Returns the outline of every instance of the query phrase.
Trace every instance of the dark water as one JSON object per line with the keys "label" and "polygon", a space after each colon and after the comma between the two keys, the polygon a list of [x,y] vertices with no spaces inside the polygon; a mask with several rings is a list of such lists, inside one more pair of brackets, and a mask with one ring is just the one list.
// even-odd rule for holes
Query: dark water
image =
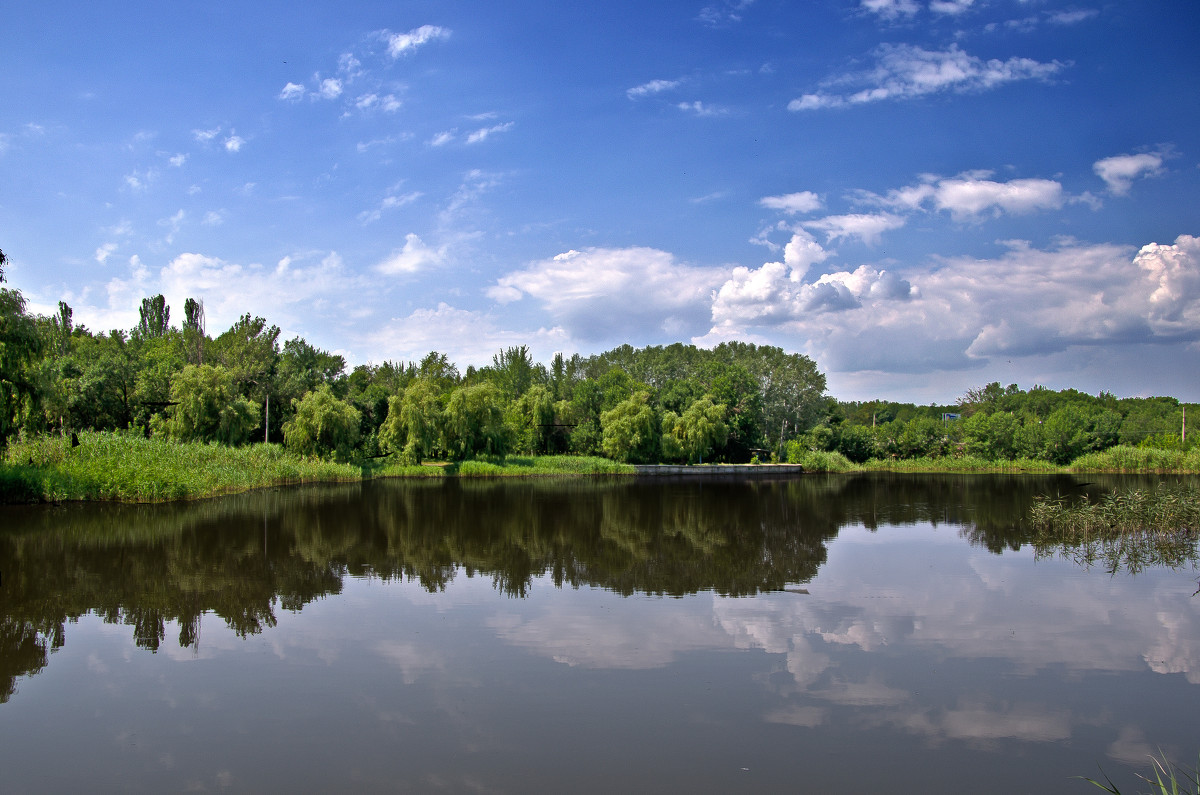
{"label": "dark water", "polygon": [[1084,566],[1081,550],[1034,546],[1022,521],[1035,495],[1099,493],[1117,480],[1031,477],[808,476],[782,481],[708,482],[605,480],[420,483],[382,481],[346,487],[275,490],[188,505],[0,507],[0,791],[507,792],[1098,792],[1073,776],[1106,773],[1130,793],[1156,750],[1193,767],[1200,745],[1200,607],[1195,570],[1098,557]]}

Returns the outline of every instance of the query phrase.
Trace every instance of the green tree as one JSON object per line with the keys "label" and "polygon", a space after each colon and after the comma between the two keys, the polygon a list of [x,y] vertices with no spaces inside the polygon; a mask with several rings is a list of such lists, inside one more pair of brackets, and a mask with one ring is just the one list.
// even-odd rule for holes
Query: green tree
{"label": "green tree", "polygon": [[174,379],[171,386],[171,398],[177,405],[172,407],[169,418],[154,420],[155,429],[178,441],[213,441],[233,445],[244,444],[257,426],[258,407],[239,393],[233,374],[224,367],[208,365],[187,365]]}
{"label": "green tree", "polygon": [[506,456],[511,448],[513,434],[505,421],[502,407],[503,397],[499,389],[489,381],[480,384],[458,387],[451,392],[446,404],[442,429],[444,446],[453,459],[462,460],[481,454]]}
{"label": "green tree", "polygon": [[25,300],[19,291],[0,287],[0,447],[4,446],[8,438],[17,428],[22,414],[31,410],[38,394],[35,367],[43,350],[43,342],[36,323],[25,311]]}
{"label": "green tree", "polygon": [[187,353],[187,361],[191,364],[203,364],[206,335],[205,328],[206,324],[205,311],[203,302],[189,297],[185,302],[184,307],[185,316],[182,329],[184,335]]}
{"label": "green tree", "polygon": [[711,396],[706,395],[693,403],[683,414],[674,428],[674,433],[688,461],[696,460],[701,461],[715,448],[724,446],[730,432],[725,420],[726,408],[724,404],[714,403]]}
{"label": "green tree", "polygon": [[150,339],[163,336],[169,328],[169,318],[170,312],[163,295],[160,294],[152,297],[144,298],[139,309],[139,323],[134,329],[131,336],[135,339]]}
{"label": "green tree", "polygon": [[601,414],[602,450],[607,457],[623,462],[645,462],[654,460],[656,452],[655,416],[649,401],[649,392],[639,391]]}
{"label": "green tree", "polygon": [[387,416],[380,428],[379,434],[380,442],[386,449],[402,453],[402,459],[408,464],[418,464],[433,453],[441,434],[443,410],[437,385],[428,379],[417,378],[400,394],[389,399]]}
{"label": "green tree", "polygon": [[295,402],[295,412],[291,419],[283,425],[285,447],[302,455],[325,457],[331,456],[340,461],[348,461],[360,437],[360,416],[358,411],[346,402],[337,398],[329,384],[324,384]]}

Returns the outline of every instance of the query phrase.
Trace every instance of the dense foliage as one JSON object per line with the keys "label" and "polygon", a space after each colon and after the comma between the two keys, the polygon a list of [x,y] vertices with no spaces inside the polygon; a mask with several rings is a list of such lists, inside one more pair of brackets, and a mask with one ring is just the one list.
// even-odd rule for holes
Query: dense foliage
{"label": "dense foliage", "polygon": [[872,459],[899,460],[954,457],[993,461],[1037,460],[1062,465],[1120,446],[1182,451],[1198,447],[1196,433],[1184,434],[1186,411],[1193,424],[1200,424],[1200,410],[1168,397],[1119,399],[1106,392],[1094,397],[1071,389],[1055,391],[1037,385],[1028,390],[993,383],[969,391],[954,405],[922,407],[891,402],[827,402],[824,420],[787,446],[793,461],[810,452],[838,452],[851,462],[862,463]]}

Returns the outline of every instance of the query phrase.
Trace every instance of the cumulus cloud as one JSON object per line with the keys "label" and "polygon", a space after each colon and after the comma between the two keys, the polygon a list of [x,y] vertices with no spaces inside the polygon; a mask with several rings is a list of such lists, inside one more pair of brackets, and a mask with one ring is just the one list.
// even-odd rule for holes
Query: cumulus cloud
{"label": "cumulus cloud", "polygon": [[406,235],[404,247],[391,255],[375,267],[378,272],[389,275],[410,274],[441,264],[445,254],[444,249],[435,249],[424,244],[420,237],[412,232]]}
{"label": "cumulus cloud", "polygon": [[1110,192],[1116,195],[1123,195],[1129,192],[1135,179],[1161,174],[1163,170],[1164,155],[1160,152],[1148,152],[1144,153],[1119,155],[1102,159],[1093,164],[1093,170],[1106,184]]}
{"label": "cumulus cloud", "polygon": [[[204,300],[210,331],[226,328],[248,310],[261,314],[280,326],[287,336],[301,332],[323,319],[336,321],[361,302],[362,282],[347,272],[340,258],[335,253],[297,255],[290,267],[270,267],[256,264],[244,265],[189,251],[179,255],[157,271],[147,267],[137,255],[130,258],[127,272],[110,279],[104,286],[102,299],[98,302],[90,295],[70,296],[77,321],[95,329],[129,328],[136,324],[141,300],[147,295],[164,294],[168,304],[181,314],[184,301],[189,297]],[[163,221],[168,226],[174,225],[179,213]]]}
{"label": "cumulus cloud", "polygon": [[235,134],[231,134],[224,142],[224,146],[226,150],[232,153],[239,152],[246,140]]}
{"label": "cumulus cloud", "polygon": [[423,25],[406,33],[385,33],[388,51],[392,58],[397,58],[415,50],[419,47],[432,41],[443,40],[450,36],[451,31],[442,27],[430,25]]}
{"label": "cumulus cloud", "polygon": [[492,299],[505,304],[526,296],[535,299],[571,336],[590,341],[638,338],[646,334],[658,337],[691,335],[703,329],[710,313],[711,293],[724,279],[724,270],[679,264],[670,253],[650,248],[593,248],[582,251],[571,250],[502,277],[486,292]]}
{"label": "cumulus cloud", "polygon": [[1136,253],[1121,245],[1065,242],[1047,251],[1014,241],[1003,255],[992,259],[954,258],[898,273],[866,265],[797,283],[783,263],[769,263],[757,269],[737,268],[718,290],[712,305],[712,329],[702,340],[711,342],[765,334],[797,340],[833,371],[923,372],[975,367],[993,357],[1057,355],[1073,348],[1103,345],[1114,347],[1200,339],[1200,239],[1184,234],[1172,244],[1149,244]]}
{"label": "cumulus cloud", "polygon": [[318,94],[325,99],[335,99],[343,93],[344,85],[342,80],[335,78],[326,78],[321,81],[318,90]]}
{"label": "cumulus cloud", "polygon": [[818,195],[809,191],[803,191],[784,195],[770,196],[760,199],[759,204],[766,208],[781,211],[787,214],[808,213],[816,211],[822,208],[822,202]]}
{"label": "cumulus cloud", "polygon": [[626,94],[631,99],[636,99],[659,93],[673,89],[680,85],[682,81],[676,80],[671,80],[655,79],[643,84],[627,89]]}
{"label": "cumulus cloud", "polygon": [[789,111],[802,111],[865,104],[879,101],[908,99],[945,92],[963,93],[985,91],[1010,82],[1033,79],[1046,79],[1060,71],[1064,65],[1058,62],[1043,63],[1031,59],[1015,57],[1003,61],[996,59],[985,60],[969,54],[954,45],[943,51],[931,51],[918,46],[884,44],[875,51],[876,62],[873,68],[862,72],[836,76],[824,82],[828,88],[848,87],[849,91],[823,91],[803,95],[788,104]]}

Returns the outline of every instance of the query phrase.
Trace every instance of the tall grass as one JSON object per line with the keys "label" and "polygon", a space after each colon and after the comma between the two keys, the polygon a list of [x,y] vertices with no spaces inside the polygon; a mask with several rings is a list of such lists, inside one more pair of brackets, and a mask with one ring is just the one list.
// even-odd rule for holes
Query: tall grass
{"label": "tall grass", "polygon": [[631,474],[634,468],[602,458],[566,456],[515,457],[444,464],[405,465],[393,460],[372,461],[360,466],[319,461],[300,457],[277,445],[259,444],[242,448],[212,444],[180,443],[117,432],[87,432],[79,434],[79,446],[73,448],[67,438],[44,436],[12,442],[0,464],[0,502],[99,500],[150,502],[198,498],[234,493],[266,486],[301,483],[355,481],[375,477],[440,478],[449,476],[476,477]]}
{"label": "tall grass", "polygon": [[1150,473],[1168,472],[1177,473],[1200,473],[1200,448],[1194,447],[1189,450],[1171,450],[1147,447],[1135,447],[1127,445],[1119,445],[1100,452],[1085,454],[1071,463],[1069,470],[1077,472]]}
{"label": "tall grass", "polygon": [[73,448],[67,439],[47,436],[10,443],[0,470],[0,501],[114,500],[142,502],[195,498],[239,492],[258,487],[283,484],[359,480],[362,472],[354,466],[302,459],[273,444],[233,448],[214,444],[178,443],[160,439],[146,439],[128,433],[88,432],[78,434],[80,445]]}
{"label": "tall grass", "polygon": [[806,472],[838,473],[854,471],[860,468],[838,451],[810,451],[803,452],[796,456],[790,454],[788,463],[801,465]]}
{"label": "tall grass", "polygon": [[1102,560],[1113,573],[1124,567],[1133,573],[1148,565],[1163,565],[1177,568],[1198,563],[1197,540],[1200,535],[1200,489],[1183,485],[1160,484],[1153,490],[1135,489],[1111,493],[1094,502],[1085,496],[1077,500],[1042,498],[1035,501],[1030,510],[1030,523],[1035,533],[1033,541],[1037,554],[1046,555],[1059,551],[1088,566]]}
{"label": "tall grass", "polygon": [[1046,461],[1034,459],[1002,460],[989,460],[970,455],[958,457],[949,456],[936,458],[886,459],[873,459],[860,466],[865,471],[899,472],[908,473],[1014,473],[1018,472],[1051,473],[1062,471],[1060,467]]}

